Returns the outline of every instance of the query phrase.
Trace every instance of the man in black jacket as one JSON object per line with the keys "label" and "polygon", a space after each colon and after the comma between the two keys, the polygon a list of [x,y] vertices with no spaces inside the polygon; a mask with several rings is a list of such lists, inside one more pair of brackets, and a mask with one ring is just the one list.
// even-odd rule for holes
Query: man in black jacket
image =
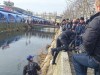
{"label": "man in black jacket", "polygon": [[40,71],[40,66],[35,62],[33,62],[33,56],[30,55],[27,57],[28,63],[29,64],[25,66],[23,70],[23,75],[28,75],[26,74],[31,75],[38,75],[37,71]]}
{"label": "man in black jacket", "polygon": [[69,49],[69,45],[71,42],[75,37],[75,33],[70,30],[67,30],[63,32],[60,34],[60,37],[59,35],[56,41],[56,48],[52,48],[51,51],[53,58],[52,64],[55,65],[57,63],[55,63],[57,55],[59,54],[59,52],[63,50],[68,51]]}
{"label": "man in black jacket", "polygon": [[76,73],[76,75],[87,75],[87,68],[90,67],[88,68],[93,68],[95,71],[95,75],[100,75],[99,71],[100,73],[99,65],[100,67],[100,0],[95,0],[95,4],[97,13],[91,17],[89,21],[89,25],[85,32],[83,36],[83,46],[86,52],[87,53],[82,53],[74,55],[73,56],[73,62]]}

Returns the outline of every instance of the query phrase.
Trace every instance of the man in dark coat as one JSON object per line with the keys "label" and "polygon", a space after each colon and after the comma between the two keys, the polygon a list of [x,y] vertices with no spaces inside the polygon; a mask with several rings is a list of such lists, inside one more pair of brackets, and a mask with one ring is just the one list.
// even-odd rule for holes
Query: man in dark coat
{"label": "man in dark coat", "polygon": [[73,55],[73,62],[76,73],[76,75],[87,75],[87,68],[90,67],[88,68],[93,68],[95,71],[95,75],[100,75],[100,68],[99,70],[100,66],[100,0],[95,0],[95,4],[97,13],[96,14],[91,17],[93,18],[90,18],[89,26],[88,27],[85,32],[83,36],[83,46],[86,52],[84,53],[77,54]]}
{"label": "man in dark coat", "polygon": [[56,48],[52,48],[51,51],[53,58],[52,64],[54,64],[52,65],[57,64],[55,63],[56,59],[56,58],[60,51],[64,50],[67,51],[70,49],[68,48],[70,43],[71,43],[71,42],[75,37],[75,33],[70,30],[67,30],[63,32],[60,34],[60,37],[59,35],[56,41]]}
{"label": "man in dark coat", "polygon": [[33,56],[30,55],[27,57],[28,63],[29,64],[25,66],[23,70],[23,75],[28,75],[26,74],[31,75],[38,75],[37,71],[40,71],[40,66],[35,62],[33,62]]}

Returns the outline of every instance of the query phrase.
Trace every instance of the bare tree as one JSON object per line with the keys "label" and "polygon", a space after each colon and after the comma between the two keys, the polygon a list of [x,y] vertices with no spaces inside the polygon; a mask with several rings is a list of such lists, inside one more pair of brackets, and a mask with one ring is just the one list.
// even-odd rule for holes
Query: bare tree
{"label": "bare tree", "polygon": [[64,11],[63,15],[64,14],[63,18],[72,18],[70,19],[75,18],[77,18],[82,17],[87,18],[94,13],[94,7],[93,3],[94,5],[94,0],[77,0],[71,1],[73,0],[68,0],[66,1],[67,7],[68,8]]}
{"label": "bare tree", "polygon": [[12,6],[10,7],[14,6],[14,2],[6,1],[4,1],[4,5],[8,6]]}

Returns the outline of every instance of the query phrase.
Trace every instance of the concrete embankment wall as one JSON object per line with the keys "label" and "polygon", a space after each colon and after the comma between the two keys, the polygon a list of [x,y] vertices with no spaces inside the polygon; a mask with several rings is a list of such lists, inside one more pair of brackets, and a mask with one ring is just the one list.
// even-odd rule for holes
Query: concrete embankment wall
{"label": "concrete embankment wall", "polygon": [[56,45],[56,40],[59,35],[61,32],[59,31],[58,30],[51,44],[51,46],[48,50],[48,53],[44,61],[41,65],[42,69],[42,75],[72,75],[71,72],[71,68],[69,62],[69,58],[67,52],[60,52],[57,58],[57,62],[56,60],[57,64],[56,65],[52,65],[51,63],[52,61],[51,48],[54,48]]}

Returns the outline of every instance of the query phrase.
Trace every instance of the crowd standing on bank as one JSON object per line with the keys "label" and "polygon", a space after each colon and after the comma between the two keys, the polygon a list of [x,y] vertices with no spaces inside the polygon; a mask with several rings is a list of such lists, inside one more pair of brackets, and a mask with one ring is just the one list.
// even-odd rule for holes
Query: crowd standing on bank
{"label": "crowd standing on bank", "polygon": [[[56,62],[56,58],[59,52],[61,51],[65,51],[65,52],[69,51],[73,51],[77,50],[78,53],[74,54],[73,53],[72,60],[76,74],[77,75],[87,75],[87,68],[93,68],[94,70],[94,74],[96,75],[100,75],[100,0],[95,0],[95,4],[96,14],[92,15],[89,20],[88,18],[85,22],[84,17],[82,17],[75,19],[71,20],[67,19],[63,19],[61,24],[60,27],[60,31],[62,32],[58,37],[56,43],[56,47],[51,49],[51,51],[53,58],[52,65],[56,65],[57,64]],[[81,52],[78,51],[82,50],[81,51]]]}

